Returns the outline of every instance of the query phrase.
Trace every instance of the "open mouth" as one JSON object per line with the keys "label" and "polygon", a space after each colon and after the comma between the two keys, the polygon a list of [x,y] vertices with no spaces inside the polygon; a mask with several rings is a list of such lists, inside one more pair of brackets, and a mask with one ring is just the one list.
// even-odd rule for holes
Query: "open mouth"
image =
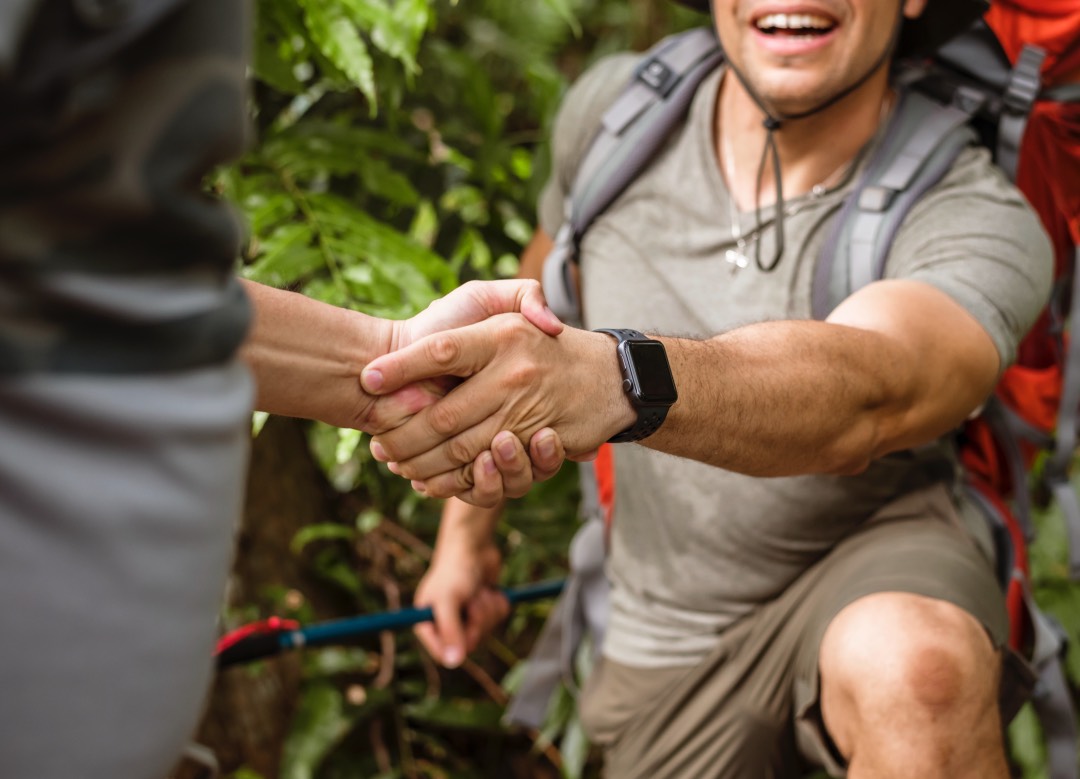
{"label": "open mouth", "polygon": [[813,39],[826,35],[836,27],[836,22],[828,17],[815,14],[800,13],[796,14],[776,13],[771,13],[758,18],[755,22],[756,29],[765,34],[772,36],[796,39]]}

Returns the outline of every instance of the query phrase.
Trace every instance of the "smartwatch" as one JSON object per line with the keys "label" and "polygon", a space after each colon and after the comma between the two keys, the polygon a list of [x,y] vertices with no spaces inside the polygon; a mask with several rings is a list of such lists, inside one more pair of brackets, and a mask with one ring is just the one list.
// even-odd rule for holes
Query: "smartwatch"
{"label": "smartwatch", "polygon": [[627,329],[598,329],[593,332],[605,333],[616,339],[618,357],[623,378],[622,386],[638,415],[637,421],[629,428],[610,438],[611,443],[630,442],[644,439],[657,431],[665,419],[669,408],[677,399],[677,392],[663,343],[647,337],[638,331]]}

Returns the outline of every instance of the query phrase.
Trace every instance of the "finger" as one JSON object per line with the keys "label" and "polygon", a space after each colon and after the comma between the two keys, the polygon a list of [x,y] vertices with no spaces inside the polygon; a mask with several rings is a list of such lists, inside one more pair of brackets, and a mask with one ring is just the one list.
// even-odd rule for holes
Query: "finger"
{"label": "finger", "polygon": [[378,397],[368,411],[363,422],[363,430],[373,435],[389,431],[403,424],[421,410],[435,403],[445,395],[452,387],[443,379],[424,380],[404,387],[386,396]]}
{"label": "finger", "polygon": [[534,481],[544,481],[552,477],[560,470],[565,458],[565,450],[557,433],[552,428],[543,428],[533,435],[531,439],[529,452],[532,465],[532,476]]}
{"label": "finger", "polygon": [[465,637],[461,619],[461,604],[453,598],[440,598],[434,602],[433,607],[436,628],[442,644],[440,652],[436,657],[446,668],[457,668],[465,659]]}
{"label": "finger", "polygon": [[383,395],[417,381],[447,375],[468,377],[492,360],[497,350],[497,344],[490,331],[483,322],[472,325],[429,335],[412,344],[374,359],[361,372],[362,389],[370,394]]}
{"label": "finger", "polygon": [[599,455],[599,448],[593,449],[577,455],[569,456],[566,458],[574,462],[590,462],[596,460]]}
{"label": "finger", "polygon": [[[488,508],[493,507],[501,503],[505,497],[503,477],[500,473],[491,451],[483,451],[474,461],[471,467],[472,487],[465,490],[466,502],[481,507]],[[468,465],[459,470],[463,479],[467,474]],[[441,495],[438,497],[452,497],[449,495]],[[425,495],[427,489],[425,484]]]}
{"label": "finger", "polygon": [[440,663],[445,650],[434,623],[430,622],[420,623],[414,627],[414,635],[418,638],[429,654]]}
{"label": "finger", "polygon": [[468,610],[468,616],[465,628],[466,634],[466,645],[470,651],[474,651],[484,636],[490,634],[493,630],[505,617],[510,607],[504,595],[493,589],[484,589],[479,592],[470,603]]}
{"label": "finger", "polygon": [[494,463],[500,475],[505,496],[513,498],[520,497],[528,492],[534,481],[534,469],[520,440],[509,431],[500,431],[492,441],[492,453]]}
{"label": "finger", "polygon": [[[482,451],[488,450],[493,440],[500,431],[495,420],[485,419],[478,424],[457,435],[436,444],[431,448],[413,457],[395,460],[401,475],[413,480],[426,480],[451,470],[470,465]],[[470,472],[467,480],[469,488],[474,483]],[[375,439],[381,443],[384,439],[383,435]],[[393,435],[397,431],[390,431],[389,435]],[[527,434],[531,434],[531,429],[527,429]]]}
{"label": "finger", "polygon": [[[402,475],[412,479],[423,479],[473,462],[480,452],[488,450],[494,437],[501,429],[495,416],[500,410],[502,398],[465,383],[433,405],[421,410],[411,419],[401,426],[374,436],[371,443],[372,454],[380,462],[395,462],[402,466]],[[531,420],[525,419],[523,426]]]}
{"label": "finger", "polygon": [[548,306],[540,283],[534,280],[519,280],[523,286],[520,295],[520,301],[519,310],[529,322],[542,331],[551,336],[556,336],[563,331],[563,324]]}

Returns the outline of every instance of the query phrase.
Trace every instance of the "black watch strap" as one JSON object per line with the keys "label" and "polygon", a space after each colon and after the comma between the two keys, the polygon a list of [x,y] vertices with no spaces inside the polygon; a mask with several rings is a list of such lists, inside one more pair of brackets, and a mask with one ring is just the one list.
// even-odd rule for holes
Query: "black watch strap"
{"label": "black watch strap", "polygon": [[671,402],[655,404],[643,404],[634,394],[634,377],[631,373],[631,367],[628,363],[629,357],[621,347],[622,343],[636,341],[656,341],[635,330],[627,329],[600,328],[594,331],[608,334],[616,339],[624,390],[637,412],[637,419],[633,425],[610,438],[608,443],[636,442],[650,436],[658,430],[666,418]]}

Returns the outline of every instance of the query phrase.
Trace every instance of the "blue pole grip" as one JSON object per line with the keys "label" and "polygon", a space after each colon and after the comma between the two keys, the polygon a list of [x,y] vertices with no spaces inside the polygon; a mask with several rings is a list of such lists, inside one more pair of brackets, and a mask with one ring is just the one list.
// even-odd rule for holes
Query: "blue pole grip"
{"label": "blue pole grip", "polygon": [[[412,607],[403,609],[314,624],[280,634],[280,645],[283,650],[307,646],[321,646],[344,642],[362,636],[389,630],[398,630],[434,619],[431,607]],[[556,580],[502,590],[511,605],[554,597],[563,591],[565,580]]]}

